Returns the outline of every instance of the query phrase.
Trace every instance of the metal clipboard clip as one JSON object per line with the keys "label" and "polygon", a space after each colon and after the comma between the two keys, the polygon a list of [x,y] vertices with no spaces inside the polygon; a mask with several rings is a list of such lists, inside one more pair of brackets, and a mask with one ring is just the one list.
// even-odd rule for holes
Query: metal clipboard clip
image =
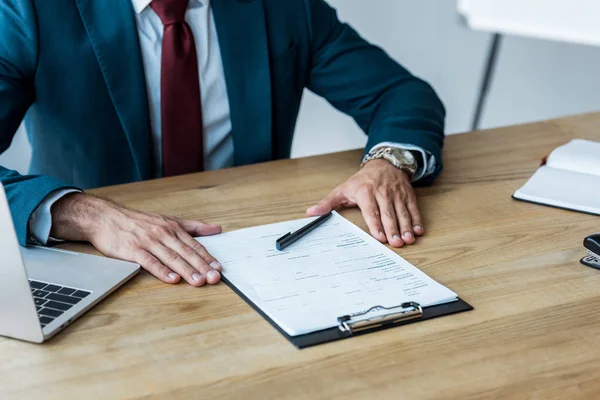
{"label": "metal clipboard clip", "polygon": [[[350,334],[377,327],[420,318],[423,316],[423,310],[420,304],[415,302],[406,302],[399,306],[393,307],[374,306],[367,310],[344,316],[338,318],[339,329]],[[368,314],[376,314],[371,316]]]}

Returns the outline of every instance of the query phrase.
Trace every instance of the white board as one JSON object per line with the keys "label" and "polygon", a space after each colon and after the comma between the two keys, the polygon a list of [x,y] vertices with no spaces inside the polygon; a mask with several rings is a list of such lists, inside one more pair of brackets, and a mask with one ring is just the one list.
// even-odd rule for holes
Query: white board
{"label": "white board", "polygon": [[590,45],[600,45],[600,0],[458,0],[458,10],[465,18],[472,29],[508,34],[571,42]]}

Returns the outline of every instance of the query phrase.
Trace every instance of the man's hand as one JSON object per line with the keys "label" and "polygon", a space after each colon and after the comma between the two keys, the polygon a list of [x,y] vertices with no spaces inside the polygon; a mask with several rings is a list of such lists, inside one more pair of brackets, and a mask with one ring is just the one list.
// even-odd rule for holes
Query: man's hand
{"label": "man's hand", "polygon": [[417,204],[416,196],[408,175],[385,160],[376,159],[368,162],[351,178],[336,188],[325,198],[316,205],[308,209],[307,213],[311,216],[323,215],[340,206],[349,207],[359,206],[373,237],[384,243],[386,242],[395,247],[401,247],[405,244],[414,244],[417,236],[423,235],[424,231],[421,216]]}
{"label": "man's hand", "polygon": [[160,280],[167,283],[178,283],[182,277],[191,285],[200,287],[206,283],[215,284],[220,280],[221,265],[193,237],[219,234],[222,227],[194,221],[189,221],[131,210],[106,200],[81,193],[74,193],[66,196],[55,203],[52,208],[52,227],[51,236],[57,239],[91,242],[100,252],[107,256],[137,263]]}

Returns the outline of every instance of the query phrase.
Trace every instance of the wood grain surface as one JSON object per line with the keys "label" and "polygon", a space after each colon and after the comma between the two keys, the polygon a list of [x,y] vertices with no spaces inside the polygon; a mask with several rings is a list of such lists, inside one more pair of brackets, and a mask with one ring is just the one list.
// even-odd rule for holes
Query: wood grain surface
{"label": "wood grain surface", "polygon": [[[416,245],[397,250],[399,254],[454,291],[475,307],[475,311],[392,329],[298,351],[225,285],[197,289],[183,284],[169,287],[144,272],[49,342],[40,346],[0,337],[0,399],[136,399],[141,398],[238,399],[600,399],[600,272],[580,265],[583,237],[600,230],[600,218],[511,200],[511,194],[534,173],[542,157],[576,136],[600,141],[600,113],[448,137],[444,152],[445,171],[434,187],[417,189],[428,232]],[[360,150],[330,155],[284,161],[100,189],[92,191],[135,208],[223,224],[225,231],[303,217],[306,209],[355,172],[361,157]],[[358,210],[344,210],[341,214],[364,229],[365,225]],[[87,245],[68,245],[70,249],[93,252]]]}

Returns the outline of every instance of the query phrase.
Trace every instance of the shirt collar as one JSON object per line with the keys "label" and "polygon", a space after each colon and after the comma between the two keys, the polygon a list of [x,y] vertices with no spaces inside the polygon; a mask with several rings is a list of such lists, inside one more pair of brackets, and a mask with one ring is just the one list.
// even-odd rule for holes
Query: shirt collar
{"label": "shirt collar", "polygon": [[[133,7],[136,14],[140,14],[146,9],[149,7],[152,0],[131,0],[132,2]],[[189,0],[190,4],[190,5],[194,2],[200,5],[207,5],[208,7],[209,0]]]}

